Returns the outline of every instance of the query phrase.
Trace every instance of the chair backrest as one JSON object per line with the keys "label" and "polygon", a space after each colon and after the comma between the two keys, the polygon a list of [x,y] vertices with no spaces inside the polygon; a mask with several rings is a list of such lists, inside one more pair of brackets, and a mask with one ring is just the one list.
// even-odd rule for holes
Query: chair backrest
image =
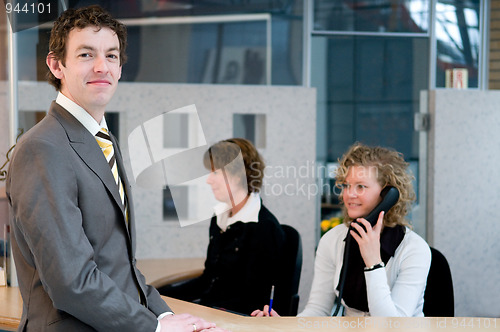
{"label": "chair backrest", "polygon": [[282,224],[282,228],[285,234],[285,241],[280,262],[280,273],[275,288],[274,307],[279,314],[285,316],[293,316],[297,315],[299,299],[298,291],[302,266],[302,244],[301,237],[297,230],[291,226]]}
{"label": "chair backrest", "polygon": [[431,247],[431,264],[427,280],[427,284],[424,296],[424,303],[423,312],[425,316],[432,317],[454,317],[454,298],[452,277],[450,268],[448,262],[442,253],[436,249]]}

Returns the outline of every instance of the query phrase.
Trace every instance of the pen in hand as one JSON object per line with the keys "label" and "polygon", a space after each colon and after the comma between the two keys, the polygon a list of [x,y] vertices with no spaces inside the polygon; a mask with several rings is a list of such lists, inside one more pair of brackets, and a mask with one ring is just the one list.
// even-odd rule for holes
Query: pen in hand
{"label": "pen in hand", "polygon": [[269,312],[268,310],[269,316],[271,316],[271,312],[273,303],[274,291],[274,285],[272,285],[271,293],[270,297]]}

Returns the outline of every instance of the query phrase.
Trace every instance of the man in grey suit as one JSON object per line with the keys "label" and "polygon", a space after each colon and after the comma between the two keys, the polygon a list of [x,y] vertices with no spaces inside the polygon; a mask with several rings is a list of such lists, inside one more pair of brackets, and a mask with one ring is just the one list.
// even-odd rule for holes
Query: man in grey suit
{"label": "man in grey suit", "polygon": [[174,315],[155,289],[145,283],[145,278],[136,267],[135,252],[135,223],[131,188],[124,171],[122,157],[115,138],[104,131],[104,138],[112,142],[113,149],[104,153],[94,136],[107,127],[104,115],[106,106],[116,90],[122,66],[125,61],[126,28],[97,5],[75,10],[69,9],[55,22],[51,34],[47,64],[50,70],[49,80],[59,92],[46,117],[23,136],[17,145],[8,173],[7,192],[13,215],[13,250],[23,302],[23,313],[19,331],[129,331],[133,332],[176,331],[195,332],[204,330],[223,331],[214,324],[188,314]]}

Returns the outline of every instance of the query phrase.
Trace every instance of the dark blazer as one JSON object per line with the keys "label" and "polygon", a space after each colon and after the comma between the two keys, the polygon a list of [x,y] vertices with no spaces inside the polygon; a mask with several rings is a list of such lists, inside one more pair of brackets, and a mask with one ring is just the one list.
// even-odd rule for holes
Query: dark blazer
{"label": "dark blazer", "polygon": [[113,137],[118,168],[127,194],[129,205],[129,225],[127,226],[117,186],[102,152],[95,139],[81,123],[62,107],[53,102],[48,114],[40,123],[24,134],[15,149],[7,179],[7,194],[12,210],[13,251],[23,303],[23,312],[19,331],[151,331],[155,331],[159,314],[170,310],[153,287],[146,285],[144,277],[136,267],[135,253],[136,241],[134,211],[130,184],[125,175],[121,153]]}
{"label": "dark blazer", "polygon": [[252,311],[269,303],[271,288],[275,283],[278,274],[279,260],[284,242],[284,233],[277,219],[263,204],[258,215],[258,221],[245,223],[237,222],[231,225],[223,233],[216,222],[216,216],[212,218],[210,228],[210,238],[204,272],[201,276],[184,284],[168,286],[159,289],[161,294],[204,305],[233,311],[248,315]]}

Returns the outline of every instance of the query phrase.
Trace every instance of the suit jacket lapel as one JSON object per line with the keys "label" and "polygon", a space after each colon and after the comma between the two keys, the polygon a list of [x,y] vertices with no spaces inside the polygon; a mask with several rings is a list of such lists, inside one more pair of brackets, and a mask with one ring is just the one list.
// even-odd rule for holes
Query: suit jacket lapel
{"label": "suit jacket lapel", "polygon": [[118,205],[124,213],[117,185],[111,172],[109,165],[103,157],[103,154],[95,138],[85,129],[81,123],[62,107],[56,103],[53,102],[49,111],[61,124],[66,131],[70,144],[74,150],[80,157],[85,164],[99,177]]}

